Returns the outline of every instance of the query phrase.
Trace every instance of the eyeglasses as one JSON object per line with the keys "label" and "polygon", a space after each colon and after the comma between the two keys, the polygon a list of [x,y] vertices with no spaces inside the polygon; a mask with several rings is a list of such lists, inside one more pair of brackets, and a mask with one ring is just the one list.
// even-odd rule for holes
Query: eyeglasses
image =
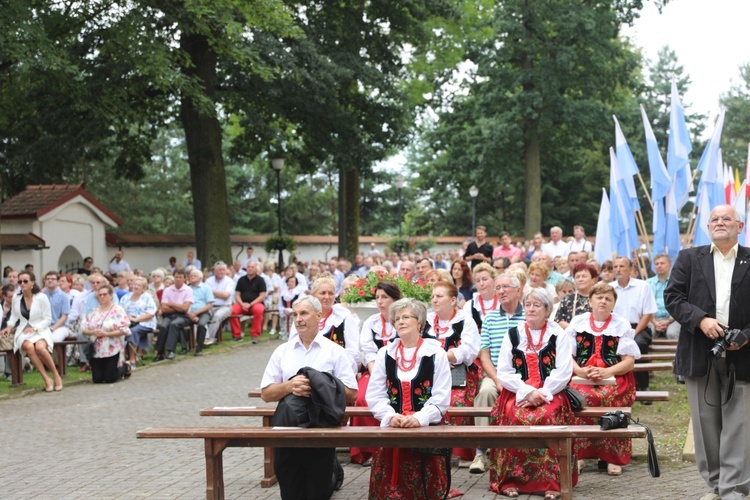
{"label": "eyeglasses", "polygon": [[108,292],[105,292],[97,294],[97,296],[102,297],[109,296],[109,293]]}
{"label": "eyeglasses", "polygon": [[504,284],[500,285],[497,285],[495,288],[496,291],[512,289],[518,288],[518,287],[508,284]]}
{"label": "eyeglasses", "polygon": [[406,321],[417,318],[416,316],[408,314],[404,314],[404,315],[397,317],[394,318],[393,322],[394,324],[398,323],[402,321]]}
{"label": "eyeglasses", "polygon": [[31,282],[31,280],[25,279],[23,280],[19,280],[18,282],[22,284],[27,284]]}
{"label": "eyeglasses", "polygon": [[720,221],[726,224],[728,224],[736,221],[730,216],[724,216],[720,217],[716,216],[709,219],[709,223],[712,224],[716,224]]}

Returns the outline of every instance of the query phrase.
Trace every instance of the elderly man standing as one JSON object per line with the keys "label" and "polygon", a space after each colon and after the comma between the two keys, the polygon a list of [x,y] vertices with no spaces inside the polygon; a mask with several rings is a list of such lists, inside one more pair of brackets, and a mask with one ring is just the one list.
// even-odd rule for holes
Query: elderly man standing
{"label": "elderly man standing", "polygon": [[258,275],[258,263],[251,261],[247,263],[246,272],[247,274],[239,279],[235,289],[235,302],[232,308],[232,317],[230,317],[230,324],[234,341],[240,341],[242,338],[240,323],[238,316],[243,314],[252,316],[252,320],[250,332],[251,333],[252,343],[257,343],[257,337],[261,336],[265,309],[264,304],[267,291],[265,281]]}
{"label": "elderly man standing", "polygon": [[416,273],[415,270],[415,264],[411,261],[407,260],[403,261],[399,270],[399,275],[407,281],[414,281]]}
{"label": "elderly man standing", "polygon": [[208,325],[207,336],[204,345],[210,345],[214,342],[223,322],[231,315],[232,305],[232,300],[234,293],[235,284],[234,280],[227,275],[227,265],[222,260],[214,264],[214,275],[208,278],[205,283],[211,289],[214,299],[212,307],[210,311],[211,319]]}
{"label": "elderly man standing", "polygon": [[[159,331],[158,338],[155,348],[157,355],[153,362],[159,362],[165,359],[174,360],[177,342],[184,327],[190,323],[188,312],[192,303],[194,302],[192,289],[185,283],[186,279],[185,272],[179,269],[174,271],[174,284],[164,289],[161,302],[162,319],[158,327]],[[183,345],[182,354],[186,354],[187,350]]]}
{"label": "elderly man standing", "polygon": [[558,226],[553,226],[550,230],[550,241],[542,246],[543,251],[549,255],[553,260],[557,257],[567,257],[569,250],[569,246],[563,239],[563,234],[562,229]]}
{"label": "elderly man standing", "polygon": [[212,290],[207,284],[203,282],[203,273],[198,269],[194,269],[190,274],[189,278],[190,286],[193,292],[193,301],[188,311],[188,316],[191,322],[196,325],[197,338],[194,356],[203,356],[202,350],[206,336],[207,325],[211,318],[209,313],[213,306],[214,299]]}
{"label": "elderly man standing", "polygon": [[579,225],[575,225],[573,230],[574,234],[574,240],[570,242],[569,247],[570,252],[585,252],[587,253],[593,251],[593,247],[590,241],[586,240],[585,232],[583,227]]}
{"label": "elderly man standing", "polygon": [[[503,341],[508,330],[514,327],[525,318],[523,307],[521,303],[522,292],[519,280],[510,274],[500,274],[495,280],[495,288],[501,307],[487,314],[482,324],[479,359],[484,371],[484,375],[477,395],[474,400],[474,407],[493,407],[502,388],[496,370],[498,358]],[[489,461],[486,455],[486,449],[476,449],[476,456],[469,469],[469,473],[478,474],[484,473],[489,467]],[[482,426],[489,425],[489,417],[475,417],[475,425]]]}
{"label": "elderly man standing", "polygon": [[192,266],[198,269],[202,269],[202,264],[200,260],[195,256],[194,252],[188,251],[186,256],[187,258],[182,262],[183,268],[187,268],[188,266]]}
{"label": "elderly man standing", "polygon": [[[322,335],[318,335],[318,324],[322,317],[322,306],[314,296],[305,296],[293,303],[292,316],[298,335],[276,349],[269,360],[261,382],[261,397],[266,402],[278,402],[290,395],[309,399],[313,390],[310,380],[304,375],[297,373],[301,368],[308,367],[331,375],[343,382],[347,404],[353,405],[357,397],[357,383],[350,359],[343,348]],[[343,470],[336,459],[335,448],[299,449],[275,449],[274,466],[282,499],[328,499],[343,481]]]}
{"label": "elderly man standing", "polygon": [[675,373],[685,377],[694,436],[696,465],[709,490],[702,500],[732,500],[746,498],[750,492],[750,434],[747,430],[747,418],[750,413],[750,351],[745,340],[728,346],[723,354],[715,357],[708,353],[719,339],[725,336],[724,328],[741,330],[743,340],[750,335],[750,307],[746,304],[750,293],[750,248],[738,245],[738,237],[744,225],[735,209],[727,204],[714,208],[710,215],[707,228],[712,244],[682,250],[677,257],[664,295],[666,308],[681,326],[674,368]]}

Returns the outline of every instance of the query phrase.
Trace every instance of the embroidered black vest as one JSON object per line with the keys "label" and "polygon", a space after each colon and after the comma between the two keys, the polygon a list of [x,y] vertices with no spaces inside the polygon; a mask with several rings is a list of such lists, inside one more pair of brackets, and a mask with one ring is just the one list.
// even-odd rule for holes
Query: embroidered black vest
{"label": "embroidered black vest", "polygon": [[344,326],[346,319],[345,319],[337,326],[331,327],[323,336],[336,343],[342,347],[345,347]]}
{"label": "embroidered black vest", "polygon": [[[451,324],[452,329],[452,333],[449,337],[445,338],[444,348],[446,352],[451,348],[458,347],[461,342],[461,336],[464,326],[464,322],[462,319],[461,321]],[[432,325],[426,321],[422,333],[422,337],[426,338],[437,339],[437,337],[429,333],[432,329]]]}
{"label": "embroidered black vest", "polygon": [[[576,332],[576,348],[575,359],[579,366],[585,366],[594,353],[595,347],[595,335],[588,332]],[[601,357],[607,366],[613,366],[621,361],[621,357],[616,354],[619,343],[620,337],[616,336],[602,335],[601,346]]]}
{"label": "embroidered black vest", "polygon": [[[543,383],[556,366],[556,345],[557,335],[552,335],[547,345],[537,353],[538,357],[540,377]],[[518,349],[519,341],[519,332],[517,326],[508,330],[507,338],[511,341],[512,349],[512,365],[517,373],[521,375],[523,381],[527,381],[529,377],[528,368],[524,352]]]}
{"label": "embroidered black vest", "polygon": [[471,305],[472,317],[477,325],[479,332],[481,332],[482,327],[482,323],[481,312],[474,307],[476,298],[472,298]]}
{"label": "embroidered black vest", "polygon": [[373,329],[371,329],[372,337],[373,341],[379,350],[381,348],[385,345],[383,341],[381,339],[377,339],[377,332]]}
{"label": "embroidered black vest", "polygon": [[[416,375],[411,381],[411,394],[412,408],[406,410],[420,411],[423,407],[426,401],[430,398],[433,385],[434,370],[435,364],[435,355],[420,358],[420,365]],[[388,355],[385,356],[386,370],[386,389],[390,404],[397,413],[402,414],[404,409],[402,407],[403,402],[401,382],[398,378],[397,373],[397,368],[395,359]]]}
{"label": "embroidered black vest", "polygon": [[291,308],[293,303],[296,301],[299,296],[299,294],[295,295],[295,296],[288,300],[282,298],[282,301],[285,307],[287,308]]}

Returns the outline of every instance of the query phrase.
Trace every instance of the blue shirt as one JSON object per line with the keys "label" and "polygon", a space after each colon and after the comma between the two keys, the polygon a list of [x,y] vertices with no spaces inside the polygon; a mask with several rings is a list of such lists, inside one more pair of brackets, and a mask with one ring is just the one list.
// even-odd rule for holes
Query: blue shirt
{"label": "blue shirt", "polygon": [[670,315],[666,309],[664,301],[664,291],[667,286],[669,281],[669,276],[663,281],[659,281],[658,276],[654,276],[647,279],[646,282],[650,287],[656,301],[657,311],[654,315],[656,319],[665,319],[670,317]]}
{"label": "blue shirt", "polygon": [[57,287],[53,293],[49,292],[49,290],[45,288],[43,292],[48,298],[50,303],[52,320],[50,324],[54,324],[59,320],[62,315],[69,315],[70,311],[70,302],[68,296],[63,291],[58,288]]}
{"label": "blue shirt", "polygon": [[193,312],[203,308],[209,303],[213,303],[214,299],[212,289],[205,283],[203,282],[196,286],[189,285],[193,292],[193,302],[188,311]]}

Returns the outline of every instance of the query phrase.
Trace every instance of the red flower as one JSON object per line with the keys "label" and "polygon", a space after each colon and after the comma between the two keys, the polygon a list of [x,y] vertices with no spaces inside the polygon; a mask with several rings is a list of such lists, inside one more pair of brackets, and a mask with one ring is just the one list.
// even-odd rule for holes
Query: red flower
{"label": "red flower", "polygon": [[515,363],[515,365],[519,367],[522,366],[523,363],[521,359],[520,358],[516,358]]}
{"label": "red flower", "polygon": [[613,347],[614,346],[614,342],[613,340],[609,340],[607,344],[609,347]]}
{"label": "red flower", "polygon": [[359,296],[365,296],[366,294],[367,293],[363,290],[359,290],[359,293],[358,291]]}
{"label": "red flower", "polygon": [[582,340],[582,336],[578,335],[577,337],[576,335],[576,341],[579,342]]}
{"label": "red flower", "polygon": [[429,380],[425,380],[423,384],[424,386],[425,387],[429,387],[431,384]]}
{"label": "red flower", "polygon": [[414,389],[414,394],[418,396],[419,395],[421,395],[422,391],[420,387],[418,387]]}
{"label": "red flower", "polygon": [[398,388],[396,387],[392,387],[391,390],[392,394],[398,394]]}
{"label": "red flower", "polygon": [[375,294],[376,292],[376,287],[372,287],[370,290],[370,293]]}
{"label": "red flower", "polygon": [[590,345],[590,341],[585,341],[583,345],[586,347],[589,347]]}
{"label": "red flower", "polygon": [[544,356],[542,360],[542,362],[546,365],[548,365],[550,363],[550,359],[549,356]]}

